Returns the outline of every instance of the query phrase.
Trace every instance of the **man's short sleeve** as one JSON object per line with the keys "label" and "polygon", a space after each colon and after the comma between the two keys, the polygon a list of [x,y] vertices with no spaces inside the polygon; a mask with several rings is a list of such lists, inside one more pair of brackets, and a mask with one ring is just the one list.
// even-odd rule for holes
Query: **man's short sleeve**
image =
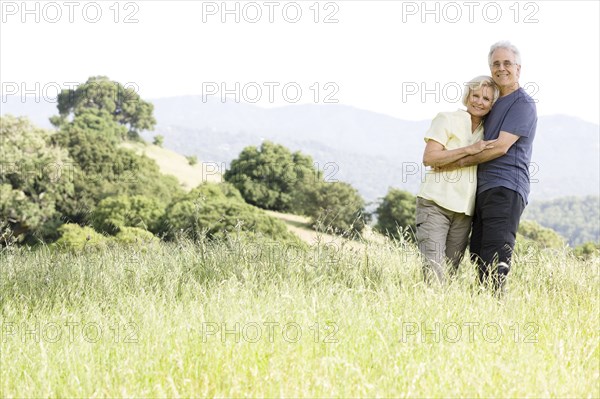
{"label": "man's short sleeve", "polygon": [[500,128],[500,131],[504,131],[518,136],[529,137],[536,127],[537,115],[534,103],[530,102],[533,100],[528,101],[524,98],[519,98],[512,104],[505,117]]}
{"label": "man's short sleeve", "polygon": [[439,113],[433,120],[430,127],[426,133],[424,139],[427,143],[430,139],[440,143],[445,147],[447,145],[449,137],[448,132],[449,128],[450,120],[447,114],[443,113]]}

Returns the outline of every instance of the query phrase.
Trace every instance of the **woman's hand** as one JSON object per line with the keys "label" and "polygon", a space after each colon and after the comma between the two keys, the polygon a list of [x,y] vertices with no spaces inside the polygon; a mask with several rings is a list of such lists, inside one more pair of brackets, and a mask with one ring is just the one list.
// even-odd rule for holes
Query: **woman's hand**
{"label": "woman's hand", "polygon": [[466,152],[470,155],[474,155],[479,153],[487,149],[489,149],[494,148],[493,143],[497,141],[497,139],[493,140],[487,140],[489,141],[482,140],[475,143],[469,146],[465,147]]}

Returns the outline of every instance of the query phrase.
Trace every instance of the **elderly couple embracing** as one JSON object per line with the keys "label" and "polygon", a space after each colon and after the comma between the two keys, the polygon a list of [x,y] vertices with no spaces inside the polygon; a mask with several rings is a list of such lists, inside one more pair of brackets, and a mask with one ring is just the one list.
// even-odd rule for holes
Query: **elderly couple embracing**
{"label": "elderly couple embracing", "polygon": [[445,284],[450,276],[457,270],[468,244],[472,263],[477,265],[479,281],[482,285],[490,285],[499,293],[503,292],[507,276],[511,269],[511,258],[521,215],[527,203],[530,189],[529,168],[537,122],[536,102],[519,86],[521,57],[517,47],[503,40],[491,46],[488,57],[491,76],[480,76],[467,83],[463,99],[466,110],[439,113],[435,118],[425,136],[426,145],[422,162],[431,168],[426,174],[417,196],[416,219],[416,236],[422,256],[425,280],[431,283],[435,281]]}

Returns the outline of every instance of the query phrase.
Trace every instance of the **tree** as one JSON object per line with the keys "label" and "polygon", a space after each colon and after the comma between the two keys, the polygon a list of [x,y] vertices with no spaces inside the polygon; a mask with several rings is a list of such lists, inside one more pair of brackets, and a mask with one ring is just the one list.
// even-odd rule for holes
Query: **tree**
{"label": "tree", "polygon": [[155,135],[153,140],[153,144],[159,147],[162,147],[164,143],[164,137],[161,135]]}
{"label": "tree", "polygon": [[74,163],[69,157],[67,151],[51,143],[52,132],[34,127],[26,118],[16,118],[9,115],[0,118],[0,159],[2,160],[0,178],[0,235],[3,241],[7,240],[11,235],[21,241],[54,237],[56,233],[56,227],[61,224],[58,205],[74,194],[73,181],[67,170]]}
{"label": "tree", "polygon": [[308,201],[306,210],[307,215],[311,217],[313,225],[319,230],[328,230],[336,234],[341,234],[348,235],[354,238],[361,233],[370,219],[370,215],[365,211],[365,202],[356,189],[349,184],[344,182],[334,182],[330,183],[320,182],[308,190],[307,197]]}
{"label": "tree", "polygon": [[321,180],[321,173],[314,168],[312,158],[299,152],[293,153],[283,146],[265,140],[259,148],[251,146],[245,148],[240,154],[238,158],[232,161],[230,169],[225,172],[224,178],[238,189],[246,202],[264,209],[301,214],[305,211],[306,203],[298,200],[309,186]]}
{"label": "tree", "polygon": [[61,125],[59,132],[53,136],[53,143],[67,149],[75,164],[73,169],[75,190],[76,194],[68,201],[61,203],[59,209],[67,221],[86,225],[90,220],[90,214],[101,200],[109,196],[118,195],[144,195],[148,197],[155,198],[165,206],[176,196],[182,192],[175,177],[161,175],[159,168],[154,161],[147,157],[137,155],[131,151],[119,147],[120,137],[126,132],[126,128],[115,122],[105,110],[87,109],[79,112],[72,121]]}
{"label": "tree", "polygon": [[152,130],[156,123],[153,113],[153,104],[142,100],[134,88],[125,86],[104,76],[97,76],[88,78],[86,83],[80,85],[75,89],[66,89],[61,91],[58,96],[58,108],[60,116],[51,118],[51,122],[57,127],[65,123],[69,116],[76,116],[85,110],[93,109],[106,111],[114,121],[127,127],[129,138],[139,139],[139,133],[143,130]]}
{"label": "tree", "polygon": [[416,230],[415,222],[416,204],[416,197],[408,192],[393,188],[390,188],[384,198],[383,198],[375,212],[378,216],[378,220],[374,230],[393,238],[398,239],[403,232],[409,232],[409,237],[414,238],[413,235]]}

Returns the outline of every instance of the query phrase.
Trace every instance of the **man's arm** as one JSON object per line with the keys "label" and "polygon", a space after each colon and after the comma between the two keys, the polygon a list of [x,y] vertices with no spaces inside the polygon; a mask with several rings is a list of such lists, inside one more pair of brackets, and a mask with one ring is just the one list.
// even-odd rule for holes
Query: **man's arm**
{"label": "man's arm", "polygon": [[485,150],[477,154],[464,157],[456,161],[439,168],[444,170],[453,169],[475,165],[495,159],[506,154],[512,145],[521,137],[504,131],[501,131],[498,138],[495,142],[493,147]]}
{"label": "man's arm", "polygon": [[469,155],[477,154],[486,149],[492,148],[496,140],[486,141],[479,141],[471,145],[451,150],[447,150],[442,144],[433,139],[429,139],[425,148],[423,158],[423,164],[426,166],[434,166],[432,167],[442,166],[449,164]]}

